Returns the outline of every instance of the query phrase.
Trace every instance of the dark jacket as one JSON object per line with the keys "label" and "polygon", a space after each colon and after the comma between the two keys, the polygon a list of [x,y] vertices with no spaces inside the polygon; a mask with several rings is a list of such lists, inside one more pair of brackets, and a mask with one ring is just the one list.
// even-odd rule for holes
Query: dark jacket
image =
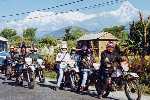
{"label": "dark jacket", "polygon": [[[107,63],[119,62],[120,59],[120,56],[119,53],[116,52],[109,52],[106,50],[101,53],[101,61],[100,60],[101,68],[106,68],[107,67],[106,65],[107,65]],[[108,61],[105,60],[107,59]],[[110,61],[108,62],[108,61]]]}
{"label": "dark jacket", "polygon": [[85,53],[81,55],[81,59],[80,64],[81,69],[88,69],[92,67],[93,67],[93,65],[94,59],[92,55],[89,56],[87,53]]}

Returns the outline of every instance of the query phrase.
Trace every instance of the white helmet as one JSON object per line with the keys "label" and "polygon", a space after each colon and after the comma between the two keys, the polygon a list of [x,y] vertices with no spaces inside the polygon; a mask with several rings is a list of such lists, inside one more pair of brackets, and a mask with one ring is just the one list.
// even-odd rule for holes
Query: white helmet
{"label": "white helmet", "polygon": [[67,49],[67,44],[62,44],[61,47],[61,49]]}

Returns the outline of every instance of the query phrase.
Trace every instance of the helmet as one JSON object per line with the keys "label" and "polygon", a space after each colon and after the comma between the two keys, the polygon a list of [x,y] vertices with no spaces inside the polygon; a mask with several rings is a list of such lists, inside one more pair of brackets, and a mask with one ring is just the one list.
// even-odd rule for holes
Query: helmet
{"label": "helmet", "polygon": [[106,46],[108,48],[109,47],[114,48],[115,46],[114,42],[113,41],[109,41]]}
{"label": "helmet", "polygon": [[10,46],[10,49],[14,49],[14,46]]}
{"label": "helmet", "polygon": [[61,47],[61,49],[67,49],[67,44],[62,44]]}

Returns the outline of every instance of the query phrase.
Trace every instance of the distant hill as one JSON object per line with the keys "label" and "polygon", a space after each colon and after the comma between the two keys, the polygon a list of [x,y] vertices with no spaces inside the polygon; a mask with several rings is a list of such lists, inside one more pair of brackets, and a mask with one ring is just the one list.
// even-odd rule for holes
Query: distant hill
{"label": "distant hill", "polygon": [[47,36],[52,36],[58,38],[60,38],[64,37],[65,33],[65,29],[71,28],[71,31],[80,30],[82,32],[84,32],[88,34],[89,32],[89,31],[83,28],[76,26],[68,26],[70,27],[65,27],[61,29],[51,32],[42,36],[42,37]]}

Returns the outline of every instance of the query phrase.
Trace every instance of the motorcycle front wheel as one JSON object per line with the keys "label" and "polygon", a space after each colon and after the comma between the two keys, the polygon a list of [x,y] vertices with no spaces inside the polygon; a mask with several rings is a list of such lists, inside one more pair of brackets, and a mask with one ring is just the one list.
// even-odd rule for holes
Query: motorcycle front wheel
{"label": "motorcycle front wheel", "polygon": [[28,88],[30,89],[34,89],[35,82],[34,77],[34,73],[32,72],[27,73],[28,75]]}
{"label": "motorcycle front wheel", "polygon": [[45,81],[44,72],[43,71],[39,71],[39,79],[40,83],[44,83]]}
{"label": "motorcycle front wheel", "polygon": [[130,81],[125,82],[125,88],[124,86],[125,93],[128,99],[129,100],[141,100],[141,89],[138,81],[134,80]]}

